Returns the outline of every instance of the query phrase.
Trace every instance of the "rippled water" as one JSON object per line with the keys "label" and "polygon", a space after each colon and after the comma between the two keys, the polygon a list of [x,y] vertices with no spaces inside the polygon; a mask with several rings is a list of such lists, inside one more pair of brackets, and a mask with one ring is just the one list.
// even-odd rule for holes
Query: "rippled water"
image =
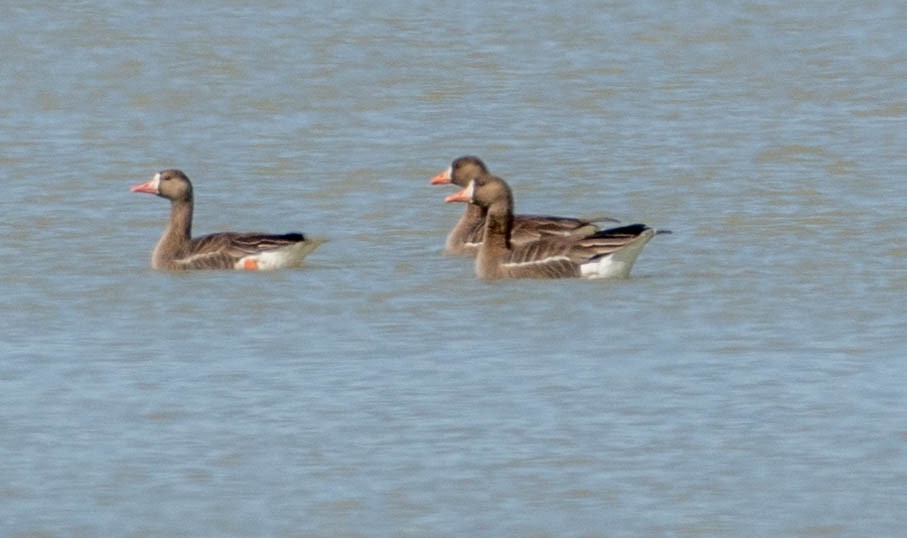
{"label": "rippled water", "polygon": [[[190,6],[114,2],[35,2],[4,8],[0,23],[0,165],[3,171],[0,405],[0,525],[5,535],[722,535],[876,536],[901,534],[907,522],[905,406],[907,251],[904,229],[907,129],[907,13],[898,2],[693,2],[681,9],[657,2],[477,3],[448,6],[417,2],[354,3],[198,2]],[[629,280],[483,283],[474,279],[470,261],[441,255],[444,237],[462,209],[441,203],[450,190],[428,186],[428,178],[465,152],[478,154],[514,187],[518,210],[576,215],[608,214],[675,230],[650,242]],[[128,191],[166,166],[183,168],[196,183],[196,234],[220,230],[300,231],[329,238],[302,270],[263,274],[152,272],[148,258],[168,213],[165,201]]]}

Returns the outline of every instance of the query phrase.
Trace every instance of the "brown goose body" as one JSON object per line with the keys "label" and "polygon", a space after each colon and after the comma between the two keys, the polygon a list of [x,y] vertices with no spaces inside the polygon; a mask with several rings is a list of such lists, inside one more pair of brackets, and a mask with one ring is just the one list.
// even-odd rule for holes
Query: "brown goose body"
{"label": "brown goose body", "polygon": [[[599,230],[598,222],[608,221],[619,222],[611,217],[601,217],[593,219],[584,219],[543,215],[515,215],[511,231],[511,242],[516,245],[533,242],[547,236],[555,236],[578,237],[587,235]],[[445,252],[451,254],[476,255],[483,240],[487,209],[476,204],[468,204],[462,216],[446,238]],[[431,179],[430,184],[451,184],[464,187],[472,180],[477,178],[492,177],[482,160],[474,156],[463,156],[454,160],[450,167]]]}
{"label": "brown goose body", "polygon": [[475,269],[477,277],[485,279],[541,278],[563,278],[578,277],[589,278],[626,277],[646,243],[656,234],[655,230],[643,224],[637,224],[602,230],[580,236],[546,236],[536,241],[517,245],[511,242],[510,237],[513,224],[513,197],[510,188],[502,179],[491,176],[471,181],[463,190],[446,198],[448,202],[467,202],[487,209],[484,239],[476,257]]}
{"label": "brown goose body", "polygon": [[171,200],[171,214],[166,228],[153,251],[151,264],[154,269],[167,270],[224,269],[264,270],[298,266],[306,255],[323,242],[322,240],[310,239],[299,233],[277,234],[222,232],[193,238],[191,232],[194,202],[192,184],[183,172],[173,169],[159,172],[147,182],[132,187],[132,192],[145,192]]}

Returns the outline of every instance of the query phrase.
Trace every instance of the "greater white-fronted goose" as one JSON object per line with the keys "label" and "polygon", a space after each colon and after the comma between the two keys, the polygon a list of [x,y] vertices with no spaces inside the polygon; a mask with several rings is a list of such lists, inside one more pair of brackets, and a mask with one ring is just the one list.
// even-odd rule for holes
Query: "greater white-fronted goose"
{"label": "greater white-fronted goose", "polygon": [[586,278],[627,277],[633,265],[646,243],[656,234],[655,230],[643,224],[636,224],[597,231],[583,236],[546,236],[536,241],[518,245],[511,243],[511,233],[513,222],[513,197],[510,187],[501,179],[492,175],[470,181],[464,189],[446,198],[445,202],[467,202],[487,209],[484,239],[478,251],[475,266],[477,276],[484,279],[543,278],[581,277]]}
{"label": "greater white-fronted goose", "polygon": [[267,270],[299,266],[305,256],[321,244],[323,240],[306,238],[300,233],[277,234],[223,232],[192,238],[191,233],[193,209],[193,187],[187,176],[181,170],[169,169],[157,173],[147,182],[131,187],[132,191],[153,194],[171,200],[171,213],[169,223],[153,251],[151,264],[154,269],[171,270],[214,269]]}
{"label": "greater white-fronted goose", "polygon": [[[600,229],[595,223],[605,221],[620,222],[612,217],[600,217],[588,220],[575,218],[544,215],[515,215],[511,234],[511,242],[516,245],[535,241],[545,236],[585,236]],[[457,223],[448,235],[445,244],[445,252],[451,254],[475,255],[481,243],[484,232],[486,208],[475,204],[467,204],[465,211]],[[431,184],[453,184],[463,188],[472,180],[487,177],[496,177],[491,174],[482,160],[474,156],[467,155],[455,159],[450,167],[434,176],[430,181]]]}

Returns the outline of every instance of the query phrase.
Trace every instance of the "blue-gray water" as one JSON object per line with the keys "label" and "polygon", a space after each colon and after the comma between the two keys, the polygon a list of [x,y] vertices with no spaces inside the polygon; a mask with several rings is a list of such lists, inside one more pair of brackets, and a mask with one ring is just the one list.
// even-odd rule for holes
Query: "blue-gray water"
{"label": "blue-gray water", "polygon": [[[29,2],[0,9],[0,208],[2,343],[0,366],[0,527],[3,535],[628,536],[886,536],[907,528],[907,355],[905,193],[907,134],[907,9],[896,1],[842,2],[795,1],[665,2],[432,3],[389,0],[377,3],[309,2]],[[474,280],[470,261],[441,255],[444,236],[463,209],[441,203],[451,189],[428,186],[428,178],[465,152],[478,154],[515,189],[518,211],[612,216],[675,230],[651,242],[626,281],[529,281],[489,284]],[[164,167],[182,167],[196,184],[196,231],[300,231],[329,238],[301,270],[261,274],[212,272],[178,275],[150,271],[149,255],[167,217],[167,202],[128,189]]]}

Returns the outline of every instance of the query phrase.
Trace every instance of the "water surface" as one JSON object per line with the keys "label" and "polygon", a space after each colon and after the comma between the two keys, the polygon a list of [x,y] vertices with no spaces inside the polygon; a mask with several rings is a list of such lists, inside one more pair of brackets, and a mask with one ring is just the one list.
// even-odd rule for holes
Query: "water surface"
{"label": "water surface", "polygon": [[[447,6],[424,3],[197,3],[187,6],[111,3],[34,3],[6,9],[0,25],[0,163],[3,173],[0,406],[0,526],[9,535],[663,535],[897,536],[907,524],[905,397],[905,196],[907,14],[897,2],[695,2],[679,9],[652,2],[476,3]],[[462,209],[441,203],[450,190],[427,185],[430,177],[465,152],[478,154],[513,186],[520,211],[612,216],[675,230],[650,242],[629,280],[483,283],[474,279],[470,261],[441,255],[444,237]],[[196,186],[196,234],[222,230],[300,231],[329,238],[301,270],[262,274],[152,272],[149,253],[166,220],[166,202],[128,190],[167,166],[183,168]]]}

